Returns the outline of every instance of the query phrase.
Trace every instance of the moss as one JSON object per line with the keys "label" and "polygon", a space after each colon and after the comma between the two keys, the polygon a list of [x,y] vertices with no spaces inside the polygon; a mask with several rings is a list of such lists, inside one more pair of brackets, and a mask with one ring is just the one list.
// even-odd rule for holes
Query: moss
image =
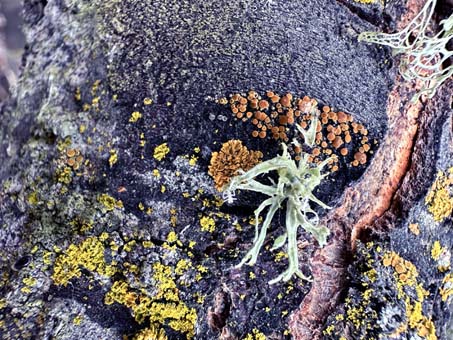
{"label": "moss", "polygon": [[155,147],[153,156],[156,160],[161,161],[163,160],[170,151],[170,149],[167,144],[168,143],[164,143],[160,145]]}

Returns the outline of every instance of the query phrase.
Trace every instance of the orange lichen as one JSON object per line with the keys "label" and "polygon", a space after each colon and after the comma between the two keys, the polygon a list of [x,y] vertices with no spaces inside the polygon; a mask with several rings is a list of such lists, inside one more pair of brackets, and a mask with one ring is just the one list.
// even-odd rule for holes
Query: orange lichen
{"label": "orange lichen", "polygon": [[[321,146],[321,156],[312,160],[318,162],[332,155],[337,156],[334,163],[329,164],[329,170],[334,171],[339,170],[338,157],[343,157],[348,165],[357,166],[366,164],[368,160],[366,153],[371,152],[370,144],[366,144],[368,131],[362,124],[356,123],[351,115],[341,111],[335,112],[332,107],[325,105],[318,111],[318,102],[311,97],[296,98],[290,92],[280,96],[273,91],[267,91],[264,97],[252,90],[246,94],[237,93],[230,96],[229,100],[219,100],[218,102],[228,106],[236,119],[253,124],[255,128],[251,132],[252,137],[264,139],[269,137],[286,143],[295,138],[303,141],[304,137],[299,132],[295,124],[300,125],[304,130],[308,129],[314,119],[314,115],[319,115],[316,131],[316,144]],[[294,145],[289,145],[289,151],[299,160],[302,150],[296,151]],[[353,158],[356,153],[358,158]],[[349,147],[350,142],[354,144]]]}
{"label": "orange lichen", "polygon": [[[383,258],[383,265],[387,267],[393,267],[397,285],[398,295],[399,298],[404,301],[407,322],[401,324],[391,337],[396,337],[402,333],[407,331],[408,328],[415,330],[422,339],[433,340],[437,339],[435,327],[433,321],[428,317],[424,315],[422,306],[425,297],[430,294],[423,288],[422,284],[417,282],[418,272],[413,263],[404,259],[398,254],[394,252],[386,252]],[[415,288],[416,295],[415,299],[407,295],[405,287],[409,287],[407,286]]]}
{"label": "orange lichen", "polygon": [[213,177],[217,190],[221,191],[224,186],[229,182],[231,178],[237,175],[239,170],[247,171],[260,162],[263,155],[260,151],[250,151],[244,146],[240,140],[230,140],[222,145],[221,151],[212,153],[208,174]]}

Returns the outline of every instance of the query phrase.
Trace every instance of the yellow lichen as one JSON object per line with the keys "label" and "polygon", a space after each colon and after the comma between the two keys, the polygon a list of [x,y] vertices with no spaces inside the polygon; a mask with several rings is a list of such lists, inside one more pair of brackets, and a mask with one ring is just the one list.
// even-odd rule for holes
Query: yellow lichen
{"label": "yellow lichen", "polygon": [[118,158],[118,154],[117,150],[113,149],[112,149],[109,151],[110,155],[109,160],[108,160],[111,168],[116,162],[117,164]]}
{"label": "yellow lichen", "polygon": [[437,263],[437,267],[440,272],[444,272],[450,269],[451,266],[450,261],[451,254],[449,250],[445,247],[442,247],[439,241],[435,241],[431,249],[431,256]]}
{"label": "yellow lichen", "polygon": [[411,232],[415,235],[418,236],[420,233],[420,231],[418,223],[410,223],[408,227]]}
{"label": "yellow lichen", "polygon": [[329,325],[323,332],[324,335],[332,335],[335,328],[335,326],[333,325]]}
{"label": "yellow lichen", "polygon": [[133,315],[137,322],[141,323],[148,319],[152,325],[165,325],[170,327],[176,331],[186,334],[187,338],[191,339],[194,335],[194,327],[197,319],[196,310],[187,306],[184,302],[180,300],[179,293],[176,283],[173,277],[174,273],[171,267],[156,262],[153,266],[153,278],[156,282],[157,292],[154,296],[147,295],[143,292],[139,293],[130,288],[126,282],[122,281],[116,281],[106,295],[105,300],[105,304],[119,303],[124,305],[131,309]]}
{"label": "yellow lichen", "polygon": [[201,230],[204,231],[209,232],[211,233],[215,231],[215,221],[212,217],[206,216],[204,216],[200,218],[200,220]]}
{"label": "yellow lichen", "polygon": [[189,165],[194,166],[195,166],[198,160],[198,157],[194,156],[195,155],[192,155],[189,160]]}
{"label": "yellow lichen", "polygon": [[266,340],[266,335],[258,330],[259,329],[254,328],[252,331],[252,333],[247,334],[244,340]]}
{"label": "yellow lichen", "polygon": [[171,231],[167,236],[167,242],[168,242],[172,243],[177,241],[178,239],[177,234],[173,231]]}
{"label": "yellow lichen", "polygon": [[159,161],[162,161],[170,151],[170,149],[167,144],[168,143],[164,143],[160,145],[155,147],[153,157]]}
{"label": "yellow lichen", "polygon": [[431,251],[431,256],[434,260],[438,261],[442,253],[442,248],[439,241],[435,241],[433,244]]}
{"label": "yellow lichen", "polygon": [[154,101],[150,98],[146,97],[143,101],[144,105],[151,105],[153,102]]}
{"label": "yellow lichen", "polygon": [[78,315],[76,316],[75,316],[73,320],[73,324],[78,325],[80,325],[83,319],[83,316],[82,315]]}
{"label": "yellow lichen", "polygon": [[35,285],[36,283],[36,279],[32,277],[27,277],[22,280],[22,281],[25,285],[30,287]]}
{"label": "yellow lichen", "polygon": [[[436,340],[437,338],[434,324],[431,319],[423,314],[423,300],[430,294],[424,289],[422,284],[417,282],[418,272],[416,268],[411,262],[404,260],[401,256],[394,252],[389,252],[384,255],[383,262],[384,266],[391,267],[393,268],[397,286],[398,297],[404,301],[405,305],[405,310],[407,319],[407,323],[402,323],[392,335],[392,337],[396,337],[404,332],[406,332],[408,328],[415,330],[421,338],[429,340]],[[416,298],[410,297],[406,292],[405,287],[415,287]]]}
{"label": "yellow lichen", "polygon": [[123,204],[121,200],[117,200],[113,197],[107,194],[102,194],[98,196],[98,202],[100,202],[104,206],[107,211],[111,211],[116,208],[120,208],[119,209],[123,208]]}
{"label": "yellow lichen", "polygon": [[451,193],[453,186],[453,166],[447,175],[442,172],[438,173],[437,177],[425,199],[425,203],[428,207],[429,212],[433,215],[435,221],[440,222],[446,218],[452,215],[453,209],[453,197]]}
{"label": "yellow lichen", "polygon": [[35,191],[28,195],[27,200],[30,205],[36,205],[40,202],[39,201],[38,193]]}
{"label": "yellow lichen", "polygon": [[113,275],[116,271],[116,268],[112,265],[107,265],[104,255],[105,249],[103,243],[96,237],[89,237],[78,245],[72,244],[65,250],[63,254],[59,255],[55,261],[54,266],[54,270],[52,276],[53,281],[57,285],[61,285],[66,286],[70,280],[76,277],[80,277],[82,273],[82,268],[94,273],[109,277]]}
{"label": "yellow lichen", "polygon": [[142,330],[133,336],[132,340],[166,340],[168,339],[165,333],[164,329],[151,325],[150,327]]}
{"label": "yellow lichen", "polygon": [[61,183],[68,184],[70,184],[72,180],[72,171],[71,167],[67,166],[66,166],[62,168],[58,168],[56,172],[57,181]]}
{"label": "yellow lichen", "polygon": [[370,4],[375,3],[378,1],[376,0],[355,0],[353,1],[358,2],[364,4]]}
{"label": "yellow lichen", "polygon": [[142,114],[140,112],[136,111],[135,111],[133,112],[132,113],[130,119],[129,117],[129,122],[137,122],[141,117],[142,119]]}
{"label": "yellow lichen", "polygon": [[161,176],[159,171],[158,169],[154,169],[152,172],[153,176],[157,178],[161,178],[159,177]]}
{"label": "yellow lichen", "polygon": [[230,140],[222,145],[221,151],[212,153],[208,174],[213,177],[217,190],[221,191],[224,186],[229,182],[231,178],[237,175],[239,170],[247,171],[259,163],[263,155],[260,151],[250,151],[244,146],[240,140]]}
{"label": "yellow lichen", "polygon": [[453,295],[453,273],[448,273],[444,278],[442,282],[442,286],[440,289],[440,293],[442,300],[442,301],[446,302],[449,297]]}

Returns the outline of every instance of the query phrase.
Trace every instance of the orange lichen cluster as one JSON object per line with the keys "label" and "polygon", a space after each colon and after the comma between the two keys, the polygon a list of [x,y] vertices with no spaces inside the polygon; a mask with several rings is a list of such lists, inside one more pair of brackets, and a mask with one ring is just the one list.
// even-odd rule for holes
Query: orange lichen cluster
{"label": "orange lichen cluster", "polygon": [[415,285],[418,274],[416,267],[410,262],[404,259],[394,252],[389,252],[384,255],[383,260],[383,265],[387,267],[389,266],[393,267],[398,277],[401,282],[410,286]]}
{"label": "orange lichen cluster", "polygon": [[208,173],[213,177],[217,190],[222,191],[222,189],[230,180],[234,176],[238,175],[238,170],[242,169],[243,171],[247,171],[259,163],[263,155],[260,151],[250,151],[244,146],[240,140],[230,140],[222,145],[220,152],[213,152],[211,159]]}
{"label": "orange lichen cluster", "polygon": [[83,157],[78,149],[74,149],[72,148],[66,150],[66,156],[67,156],[66,160],[66,164],[72,168],[74,170],[78,170],[83,163],[84,158]]}
{"label": "orange lichen cluster", "polygon": [[[430,340],[435,340],[437,339],[435,326],[431,318],[423,314],[423,303],[425,298],[430,293],[424,289],[422,283],[417,282],[418,272],[414,264],[404,259],[398,254],[394,252],[387,252],[383,258],[383,266],[394,268],[398,294],[398,298],[404,301],[405,307],[406,321],[402,323],[389,338],[397,338],[403,333],[410,329],[414,330],[420,338]],[[410,289],[415,291],[416,297],[411,296],[405,291]]]}
{"label": "orange lichen cluster", "polygon": [[[231,95],[229,99],[223,98],[218,103],[229,106],[235,118],[253,124],[254,129],[251,133],[253,137],[262,138],[270,137],[288,143],[293,137],[303,142],[303,136],[295,127],[296,122],[304,129],[309,128],[315,114],[319,115],[316,138],[316,146],[310,150],[311,154],[309,162],[317,163],[328,157],[332,157],[332,162],[329,166],[332,171],[337,171],[339,157],[348,158],[348,162],[353,166],[363,165],[367,163],[367,155],[371,150],[368,136],[368,130],[361,124],[354,122],[353,117],[341,111],[336,112],[328,106],[323,106],[321,111],[317,109],[318,105],[316,100],[307,96],[300,98],[296,98],[290,93],[281,96],[271,91],[266,92],[265,96],[260,96],[256,91],[250,90],[247,95],[235,94]],[[300,158],[300,153],[304,150],[299,146],[295,145],[292,149],[296,156],[296,160]],[[353,150],[353,143],[361,145]]]}

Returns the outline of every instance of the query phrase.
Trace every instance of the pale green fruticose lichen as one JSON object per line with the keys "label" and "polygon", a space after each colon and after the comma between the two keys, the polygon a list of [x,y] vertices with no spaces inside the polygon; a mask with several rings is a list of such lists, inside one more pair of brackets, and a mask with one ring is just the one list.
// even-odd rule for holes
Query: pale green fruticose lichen
{"label": "pale green fruticose lichen", "polygon": [[407,80],[412,80],[417,79],[423,82],[421,90],[412,98],[415,102],[422,94],[426,94],[429,99],[433,97],[438,87],[445,81],[453,75],[453,65],[443,68],[444,63],[453,55],[453,51],[447,50],[447,45],[453,37],[453,15],[446,19],[441,21],[442,30],[432,37],[427,35],[427,28],[434,12],[437,0],[428,0],[423,8],[417,16],[409,23],[407,27],[398,33],[390,34],[378,32],[364,32],[359,35],[359,41],[364,41],[388,46],[392,48],[394,55],[403,54],[400,64],[400,73]]}
{"label": "pale green fruticose lichen", "polygon": [[[299,270],[297,239],[297,230],[299,226],[313,235],[321,247],[325,245],[329,231],[325,226],[320,226],[318,214],[310,206],[310,201],[315,202],[323,208],[330,208],[314,196],[313,191],[321,182],[326,175],[321,174],[322,169],[331,160],[328,159],[313,167],[308,161],[308,154],[304,155],[298,163],[290,157],[286,145],[282,143],[283,153],[275,158],[262,162],[246,172],[233,178],[226,188],[225,192],[227,199],[231,201],[236,190],[242,189],[261,193],[269,196],[255,211],[255,234],[253,246],[237,266],[250,265],[255,264],[260,250],[264,242],[267,231],[276,212],[286,199],[286,232],[275,240],[272,249],[277,249],[284,245],[287,239],[287,248],[289,264],[288,269],[276,278],[270,281],[269,285],[281,280],[288,281],[295,274],[303,279],[310,280]],[[265,174],[271,171],[278,171],[278,182],[267,186],[255,180],[256,177]],[[317,122],[315,121],[309,130],[303,133],[307,144],[312,144]],[[263,210],[268,207],[268,212],[259,231],[259,217]]]}

